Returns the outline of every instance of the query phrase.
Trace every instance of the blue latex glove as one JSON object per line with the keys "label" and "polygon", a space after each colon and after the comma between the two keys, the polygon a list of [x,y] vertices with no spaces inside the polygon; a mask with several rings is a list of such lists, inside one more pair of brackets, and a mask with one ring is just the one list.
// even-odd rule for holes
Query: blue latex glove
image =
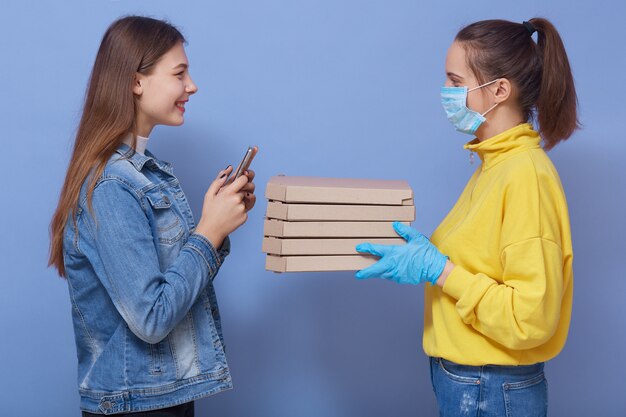
{"label": "blue latex glove", "polygon": [[410,227],[398,222],[394,222],[393,226],[396,232],[407,241],[407,245],[379,245],[367,243],[363,243],[356,246],[358,252],[372,254],[381,258],[377,263],[356,273],[356,278],[361,279],[376,277],[380,277],[394,281],[401,284],[417,284],[428,282],[434,285],[444,269],[447,259],[425,236]]}

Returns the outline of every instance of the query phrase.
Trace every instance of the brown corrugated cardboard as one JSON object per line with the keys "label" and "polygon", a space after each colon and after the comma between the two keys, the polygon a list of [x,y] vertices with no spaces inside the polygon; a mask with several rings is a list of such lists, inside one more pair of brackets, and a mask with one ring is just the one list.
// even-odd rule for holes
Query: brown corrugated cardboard
{"label": "brown corrugated cardboard", "polygon": [[363,205],[340,205],[302,204],[284,203],[276,201],[269,201],[265,217],[290,221],[410,221],[415,220],[415,206],[385,206]]}
{"label": "brown corrugated cardboard", "polygon": [[273,176],[267,184],[265,195],[267,199],[290,203],[356,204],[381,205],[413,205],[413,192],[406,181],[398,180],[381,180],[333,178],[284,176]]}
{"label": "brown corrugated cardboard", "polygon": [[348,238],[330,239],[284,239],[272,237],[265,237],[263,241],[262,249],[265,253],[284,256],[289,255],[354,255],[359,254],[354,247],[360,243],[367,242],[375,244],[390,245],[402,245],[407,242],[401,238],[387,238],[381,239],[377,238],[371,239],[364,238],[352,239]]}
{"label": "brown corrugated cardboard", "polygon": [[[379,238],[392,237],[397,238],[398,236],[392,226],[393,222],[288,222],[280,220],[270,219],[266,219],[264,225],[264,236],[282,237],[289,238],[315,237],[324,238],[340,237],[369,238]],[[402,222],[408,225],[410,222]]]}
{"label": "brown corrugated cardboard", "polygon": [[356,271],[367,267],[375,263],[379,258],[369,255],[339,256],[281,256],[267,255],[266,260],[266,270],[277,272],[317,272],[330,271]]}

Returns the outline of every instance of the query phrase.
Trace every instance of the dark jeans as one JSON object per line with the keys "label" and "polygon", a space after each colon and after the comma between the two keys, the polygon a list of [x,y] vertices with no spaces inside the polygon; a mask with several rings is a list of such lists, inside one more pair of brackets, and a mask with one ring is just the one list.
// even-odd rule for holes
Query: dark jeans
{"label": "dark jeans", "polygon": [[[167,408],[155,410],[140,412],[117,414],[113,415],[116,417],[194,417],[194,401]],[[82,414],[83,417],[102,417],[102,414],[95,414],[83,411]]]}

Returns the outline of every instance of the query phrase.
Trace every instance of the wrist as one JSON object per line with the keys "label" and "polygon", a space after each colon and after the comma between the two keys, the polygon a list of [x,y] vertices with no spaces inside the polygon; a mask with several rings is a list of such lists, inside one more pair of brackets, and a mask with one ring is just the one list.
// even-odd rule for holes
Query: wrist
{"label": "wrist", "polygon": [[220,248],[223,242],[226,237],[226,234],[220,232],[220,231],[210,227],[205,226],[200,223],[196,228],[195,233],[200,234],[210,241],[214,248],[217,250]]}
{"label": "wrist", "polygon": [[443,287],[447,278],[454,268],[455,266],[448,258],[442,272],[436,281],[436,285]]}

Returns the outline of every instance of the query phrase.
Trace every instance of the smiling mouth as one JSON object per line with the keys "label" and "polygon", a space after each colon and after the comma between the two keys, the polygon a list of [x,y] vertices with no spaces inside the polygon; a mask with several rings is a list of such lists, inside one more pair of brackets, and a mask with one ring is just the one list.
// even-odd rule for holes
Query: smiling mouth
{"label": "smiling mouth", "polygon": [[184,112],[185,110],[185,103],[188,101],[186,100],[184,101],[177,101],[175,104],[175,105],[180,111]]}

